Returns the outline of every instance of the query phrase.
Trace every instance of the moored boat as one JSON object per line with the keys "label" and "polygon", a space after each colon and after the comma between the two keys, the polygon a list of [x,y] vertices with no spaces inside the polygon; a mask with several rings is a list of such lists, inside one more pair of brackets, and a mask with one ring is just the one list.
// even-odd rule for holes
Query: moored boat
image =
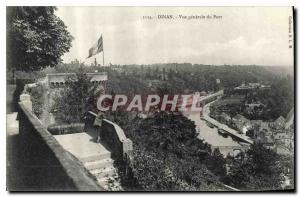
{"label": "moored boat", "polygon": [[224,137],[226,137],[227,139],[228,135],[227,132],[224,130],[219,128],[218,131],[218,133]]}

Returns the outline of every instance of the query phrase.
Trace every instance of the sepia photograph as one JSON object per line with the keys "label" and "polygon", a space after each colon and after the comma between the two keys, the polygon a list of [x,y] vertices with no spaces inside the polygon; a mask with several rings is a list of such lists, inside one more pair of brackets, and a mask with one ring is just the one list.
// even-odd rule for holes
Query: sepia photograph
{"label": "sepia photograph", "polygon": [[295,192],[295,133],[296,129],[295,110],[296,95],[295,90],[296,75],[295,54],[295,7],[159,7],[59,6],[6,6],[6,190],[10,192],[21,191],[89,191],[114,192]]}

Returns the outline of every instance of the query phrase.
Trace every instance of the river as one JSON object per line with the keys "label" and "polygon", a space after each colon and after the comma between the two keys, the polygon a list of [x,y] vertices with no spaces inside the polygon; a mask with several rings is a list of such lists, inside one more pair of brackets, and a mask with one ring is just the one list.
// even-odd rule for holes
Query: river
{"label": "river", "polygon": [[189,119],[195,122],[195,124],[197,127],[197,129],[199,132],[198,138],[203,140],[214,147],[216,146],[220,146],[224,148],[220,148],[220,152],[225,156],[230,152],[233,151],[233,148],[231,149],[230,147],[241,147],[241,146],[240,142],[234,141],[230,136],[226,137],[224,137],[218,133],[217,128],[210,128],[207,124],[205,120],[200,119],[200,113],[198,112],[193,112],[188,115],[188,117]]}
{"label": "river", "polygon": [[241,145],[237,142],[232,140],[233,139],[229,136],[226,138],[219,134],[217,130],[217,128],[210,128],[207,124],[205,120],[201,120],[200,118],[200,114],[196,112],[193,113],[189,115],[189,117],[190,120],[194,121],[197,127],[200,131],[200,133],[198,137],[201,139],[203,139],[208,143],[214,146],[238,146]]}

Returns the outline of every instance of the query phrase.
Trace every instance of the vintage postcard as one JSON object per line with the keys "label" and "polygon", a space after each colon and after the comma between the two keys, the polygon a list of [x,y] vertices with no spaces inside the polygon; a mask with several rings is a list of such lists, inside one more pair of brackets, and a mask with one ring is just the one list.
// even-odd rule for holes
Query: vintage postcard
{"label": "vintage postcard", "polygon": [[199,191],[203,192],[272,191],[295,191],[295,122],[294,7],[35,7],[7,6],[6,11],[7,30],[6,44],[7,63],[6,67],[7,83],[6,109],[7,125],[7,191]]}

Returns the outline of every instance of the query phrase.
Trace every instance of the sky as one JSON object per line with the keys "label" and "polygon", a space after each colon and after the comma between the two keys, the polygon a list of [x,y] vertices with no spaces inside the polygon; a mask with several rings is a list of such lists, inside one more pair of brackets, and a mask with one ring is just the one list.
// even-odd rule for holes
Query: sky
{"label": "sky", "polygon": [[[102,64],[102,53],[87,59],[89,48],[93,46],[101,35],[103,35],[105,65],[111,64],[144,64],[184,62],[196,64],[228,65],[257,65],[280,66],[293,66],[293,49],[289,48],[289,19],[292,15],[292,7],[58,7],[56,13],[64,22],[68,30],[74,38],[71,49],[63,57],[63,61],[67,63],[76,59],[89,64],[96,59],[98,63]],[[172,15],[174,19],[158,19],[158,15]],[[189,16],[205,16],[205,18],[187,20]],[[187,19],[182,19],[178,15],[187,16]],[[142,18],[144,16],[153,18]]]}

